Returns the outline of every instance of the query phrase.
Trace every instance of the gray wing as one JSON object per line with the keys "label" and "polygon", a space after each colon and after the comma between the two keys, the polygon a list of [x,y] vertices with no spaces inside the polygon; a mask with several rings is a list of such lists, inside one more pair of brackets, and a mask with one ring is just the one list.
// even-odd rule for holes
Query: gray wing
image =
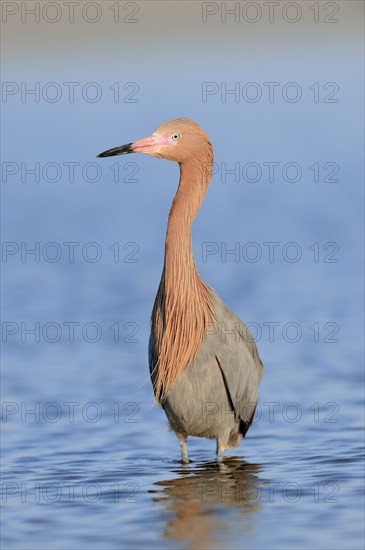
{"label": "gray wing", "polygon": [[220,369],[232,407],[235,412],[236,419],[241,421],[240,430],[244,436],[252,421],[258,399],[258,391],[263,372],[263,366],[255,343],[251,334],[246,326],[222,301],[215,293],[215,300],[217,320],[217,325],[214,335],[214,341],[210,346]]}

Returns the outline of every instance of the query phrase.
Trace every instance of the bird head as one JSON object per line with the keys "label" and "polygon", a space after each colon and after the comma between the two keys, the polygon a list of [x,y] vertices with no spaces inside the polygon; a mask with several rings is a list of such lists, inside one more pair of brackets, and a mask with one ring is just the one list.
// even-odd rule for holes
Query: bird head
{"label": "bird head", "polygon": [[100,157],[106,157],[141,152],[156,157],[178,162],[181,164],[193,156],[202,157],[206,156],[213,157],[213,151],[212,146],[207,135],[201,127],[196,123],[189,119],[180,118],[171,120],[158,126],[150,136],[124,145],[107,150],[97,156]]}

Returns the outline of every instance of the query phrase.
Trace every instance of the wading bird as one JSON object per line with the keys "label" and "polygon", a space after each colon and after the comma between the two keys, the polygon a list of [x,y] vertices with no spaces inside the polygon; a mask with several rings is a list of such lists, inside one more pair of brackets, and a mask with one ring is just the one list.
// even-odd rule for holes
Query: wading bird
{"label": "wading bird", "polygon": [[189,462],[186,440],[188,436],[212,438],[217,440],[217,461],[222,462],[225,448],[234,448],[242,441],[252,421],[258,398],[258,390],[263,371],[263,367],[254,341],[247,327],[223,302],[212,288],[205,284],[199,275],[194,259],[192,245],[192,225],[205,195],[211,179],[213,166],[213,148],[208,137],[201,127],[192,120],[180,118],[169,121],[160,125],[151,136],[101,153],[99,158],[138,152],[178,162],[180,169],[180,182],[169,214],[165,247],[164,267],[151,318],[151,334],[149,344],[149,367],[156,399],[164,409],[170,424],[180,442],[183,463]]}

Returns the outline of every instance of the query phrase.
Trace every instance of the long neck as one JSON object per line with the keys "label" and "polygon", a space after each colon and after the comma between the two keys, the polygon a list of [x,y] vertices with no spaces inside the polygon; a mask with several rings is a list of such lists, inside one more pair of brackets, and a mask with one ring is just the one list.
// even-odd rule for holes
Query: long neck
{"label": "long neck", "polygon": [[199,276],[194,259],[192,245],[192,224],[200,207],[208,187],[212,170],[212,155],[207,158],[183,163],[180,167],[180,183],[170,211],[166,238],[164,268],[152,316],[152,332],[154,339],[157,359],[153,378],[156,396],[161,402],[165,398],[180,373],[193,361],[204,338],[207,324],[211,321],[213,310],[210,289]]}
{"label": "long neck", "polygon": [[203,167],[198,163],[189,162],[180,166],[180,183],[170,211],[166,236],[164,269],[165,281],[167,286],[172,292],[175,287],[178,279],[183,283],[189,281],[193,278],[198,276],[193,254],[192,243],[192,224],[200,207],[207,190],[209,182],[205,176]]}

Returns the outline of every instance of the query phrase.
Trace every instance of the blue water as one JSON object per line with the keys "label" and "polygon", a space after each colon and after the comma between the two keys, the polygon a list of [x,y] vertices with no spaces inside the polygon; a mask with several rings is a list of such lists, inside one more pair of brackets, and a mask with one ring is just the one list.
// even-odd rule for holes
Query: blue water
{"label": "blue water", "polygon": [[[8,550],[83,548],[100,549],[140,548],[363,549],[364,521],[363,305],[362,69],[361,3],[340,3],[340,21],[337,25],[311,24],[307,10],[305,24],[261,23],[254,26],[200,23],[201,3],[140,2],[140,25],[116,27],[104,21],[93,27],[77,20],[75,26],[10,23],[4,26],[5,80],[13,82],[98,82],[104,96],[94,104],[77,97],[74,103],[22,100],[16,94],[3,103],[3,124],[9,135],[3,148],[2,227],[2,546]],[[193,228],[194,251],[200,274],[252,329],[265,367],[255,422],[240,448],[227,452],[224,464],[216,465],[214,441],[189,439],[191,465],[180,465],[180,449],[161,409],[154,405],[147,364],[149,319],[161,272],[168,210],[179,180],[177,165],[138,155],[116,159],[95,159],[102,150],[148,135],[161,121],[178,116],[190,116],[202,124],[215,144],[216,164],[213,182]],[[202,103],[202,82],[231,83],[270,82],[298,82],[304,98],[294,104],[277,97],[273,103],[264,98],[256,103],[220,99],[220,92]],[[137,103],[113,102],[110,87],[115,82],[138,82]],[[338,83],[337,103],[324,103],[324,84]],[[321,100],[316,103],[310,85],[320,82]],[[191,41],[187,45],[182,25],[190,25]],[[23,40],[33,55],[25,65]],[[133,55],[122,57],[126,47]]]}

